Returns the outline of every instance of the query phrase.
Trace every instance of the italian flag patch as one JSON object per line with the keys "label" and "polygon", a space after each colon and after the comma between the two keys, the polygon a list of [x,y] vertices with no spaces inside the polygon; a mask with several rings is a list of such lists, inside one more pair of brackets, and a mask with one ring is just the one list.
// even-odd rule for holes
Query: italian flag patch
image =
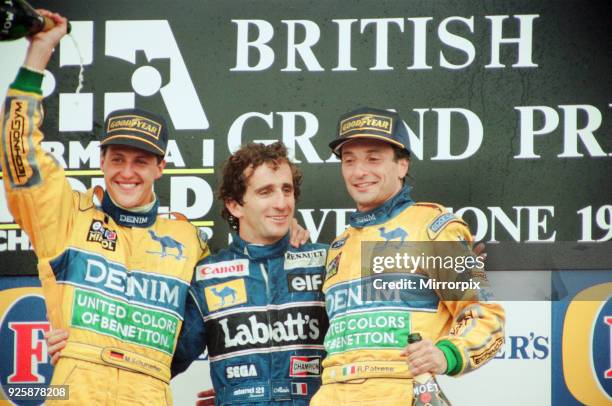
{"label": "italian flag patch", "polygon": [[354,365],[349,365],[351,366],[344,367],[342,371],[343,375],[345,376],[352,375],[357,373],[357,367]]}

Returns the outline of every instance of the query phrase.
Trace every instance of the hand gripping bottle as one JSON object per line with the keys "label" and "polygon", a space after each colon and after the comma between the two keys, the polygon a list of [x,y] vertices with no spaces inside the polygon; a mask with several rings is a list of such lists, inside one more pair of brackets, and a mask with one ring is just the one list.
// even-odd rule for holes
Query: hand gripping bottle
{"label": "hand gripping bottle", "polygon": [[[441,390],[434,376],[427,372],[414,377],[413,378],[413,406],[450,406],[450,403]],[[413,333],[408,336],[408,345],[422,340],[420,333]]]}
{"label": "hand gripping bottle", "polygon": [[[5,41],[18,39],[27,36],[34,35],[39,32],[48,30],[54,27],[55,23],[50,19],[40,15],[24,0],[2,0],[0,3],[0,41]],[[70,32],[70,24],[68,24],[68,32]]]}

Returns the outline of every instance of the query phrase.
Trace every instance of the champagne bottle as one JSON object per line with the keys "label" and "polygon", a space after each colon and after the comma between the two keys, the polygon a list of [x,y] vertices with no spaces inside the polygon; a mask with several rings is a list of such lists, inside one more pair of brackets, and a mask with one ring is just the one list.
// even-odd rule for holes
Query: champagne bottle
{"label": "champagne bottle", "polygon": [[[37,32],[49,30],[55,26],[54,21],[48,17],[44,17],[38,14],[31,5],[24,0],[1,0],[0,7],[0,41],[5,41],[18,39],[27,36],[35,35]],[[72,27],[68,23],[68,33]]]}
{"label": "champagne bottle", "polygon": [[[427,372],[414,377],[413,378],[413,406],[450,406],[450,403],[441,390],[434,376]],[[420,333],[414,333],[408,335],[408,345],[422,340]]]}

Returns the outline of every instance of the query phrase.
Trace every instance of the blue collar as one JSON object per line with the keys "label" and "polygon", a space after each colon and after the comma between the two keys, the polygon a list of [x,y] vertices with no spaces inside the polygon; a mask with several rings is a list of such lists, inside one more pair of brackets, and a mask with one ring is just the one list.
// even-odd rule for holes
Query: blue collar
{"label": "blue collar", "polygon": [[356,211],[350,214],[349,219],[349,224],[355,228],[362,228],[368,226],[381,224],[394,217],[406,208],[414,204],[414,202],[410,195],[411,188],[409,185],[405,185],[397,194],[375,209],[365,212]]}
{"label": "blue collar", "polygon": [[147,212],[137,213],[126,210],[119,207],[113,203],[107,191],[105,191],[102,201],[102,210],[112,218],[118,224],[122,226],[144,228],[149,227],[155,223],[157,217],[157,213],[159,205],[159,201],[158,198],[152,208]]}
{"label": "blue collar", "polygon": [[289,234],[286,235],[278,241],[272,244],[267,245],[253,244],[246,241],[236,234],[232,234],[233,241],[230,246],[231,249],[241,254],[246,255],[252,259],[258,260],[284,256],[289,248]]}

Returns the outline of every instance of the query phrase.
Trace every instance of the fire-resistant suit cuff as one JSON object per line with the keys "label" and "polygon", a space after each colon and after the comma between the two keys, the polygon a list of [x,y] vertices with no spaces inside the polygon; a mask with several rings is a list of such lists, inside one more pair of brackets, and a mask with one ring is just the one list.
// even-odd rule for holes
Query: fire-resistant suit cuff
{"label": "fire-resistant suit cuff", "polygon": [[29,69],[25,67],[21,67],[14,82],[11,84],[11,88],[23,91],[36,93],[42,95],[42,82],[44,75],[38,72]]}
{"label": "fire-resistant suit cuff", "polygon": [[447,362],[447,369],[445,374],[450,375],[454,375],[460,372],[462,368],[462,360],[461,355],[459,351],[455,345],[451,342],[447,340],[443,340],[435,344],[443,352]]}

